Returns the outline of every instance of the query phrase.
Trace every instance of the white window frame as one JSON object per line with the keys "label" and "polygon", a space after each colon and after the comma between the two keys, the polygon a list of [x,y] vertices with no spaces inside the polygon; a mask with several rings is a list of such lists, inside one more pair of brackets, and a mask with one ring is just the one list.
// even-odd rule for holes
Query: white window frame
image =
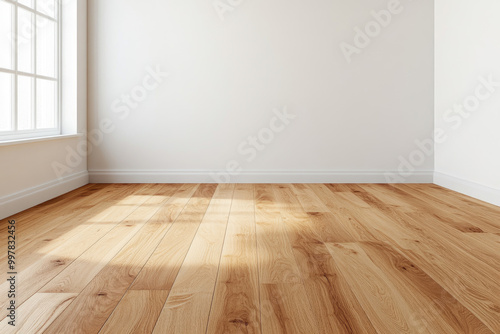
{"label": "white window frame", "polygon": [[[13,43],[13,69],[0,68],[0,72],[13,74],[13,86],[11,127],[15,130],[5,131],[0,131],[0,143],[6,141],[37,138],[52,136],[61,135],[62,131],[62,113],[61,109],[62,101],[62,33],[62,9],[61,0],[55,0],[56,13],[55,18],[41,12],[37,10],[36,0],[34,0],[35,8],[31,8],[18,2],[17,0],[0,0],[10,4],[14,7],[13,33],[12,37]],[[56,112],[55,119],[56,127],[48,129],[17,130],[18,126],[18,75],[29,77],[34,79],[32,121],[36,129],[37,95],[37,79],[44,79],[56,82],[56,90],[57,94],[56,103]],[[55,78],[45,76],[37,74],[37,39],[36,19],[37,15],[56,23],[57,35],[56,41],[57,45],[56,50],[57,60],[55,66]],[[32,33],[34,37],[32,53],[34,57],[33,62],[33,73],[29,73],[18,71],[18,45],[17,41],[18,35],[18,8],[28,11],[34,15],[34,28]]]}

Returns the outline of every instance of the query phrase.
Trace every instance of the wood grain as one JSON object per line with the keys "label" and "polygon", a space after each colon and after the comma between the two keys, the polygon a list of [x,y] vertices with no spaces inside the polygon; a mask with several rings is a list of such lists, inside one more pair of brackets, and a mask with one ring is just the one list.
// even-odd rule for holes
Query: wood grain
{"label": "wood grain", "polygon": [[[302,184],[183,184],[103,184],[86,186],[13,216],[18,223],[18,245],[17,328],[7,325],[6,307],[9,300],[6,293],[0,294],[1,333],[322,333],[500,333],[500,208],[434,185]],[[0,265],[6,267],[6,252],[0,254]],[[7,291],[9,283],[2,281],[0,291]]]}
{"label": "wood grain", "polygon": [[396,286],[398,290],[404,294],[406,301],[410,303],[412,308],[411,326],[433,333],[492,333],[489,329],[474,315],[421,269],[388,245],[381,243],[364,242],[360,245],[370,258],[389,278]]}
{"label": "wood grain", "polygon": [[161,188],[149,199],[140,207],[97,242],[82,254],[44,287],[41,290],[41,292],[81,292],[85,287],[97,274],[130,240],[154,215],[160,208],[171,200],[173,195],[180,186],[174,186],[168,185]]}
{"label": "wood grain", "polygon": [[263,333],[281,333],[285,334],[290,333],[320,333],[308,302],[308,298],[303,284],[261,284],[262,322],[262,329]]}
{"label": "wood grain", "polygon": [[[16,297],[19,306],[77,258],[97,241],[111,230],[149,198],[151,194],[145,196],[130,194],[123,200],[124,205],[119,207],[114,205],[104,212],[87,221],[87,224],[82,224],[78,234],[74,234],[69,238],[61,242],[50,243],[29,258],[38,257],[38,261],[33,262],[30,266],[26,267],[25,261],[18,261],[17,270],[19,271],[18,278],[18,293]],[[0,305],[6,305],[8,301],[7,294],[0,294]],[[0,291],[6,291],[8,282],[5,282],[0,285]],[[135,186],[131,189],[139,190],[144,186]],[[2,308],[2,314],[6,313],[5,308]],[[23,255],[18,255],[22,259]]]}
{"label": "wood grain", "polygon": [[169,290],[129,290],[124,296],[99,333],[104,334],[120,333],[122,334],[145,333],[151,333],[155,325],[164,304],[169,294]]}
{"label": "wood grain", "polygon": [[[47,333],[71,332],[76,333],[94,332],[100,329],[141,270],[169,229],[171,225],[156,221],[152,221],[144,226],[131,240],[82,291],[75,300],[51,325],[47,330]],[[193,195],[193,201],[198,202],[201,198],[212,197],[210,192],[214,187],[206,187],[200,186]]]}
{"label": "wood grain", "polygon": [[53,293],[55,294],[36,293],[18,309],[18,319],[15,327],[8,324],[11,319],[6,317],[0,324],[0,332],[5,334],[10,333],[43,333],[44,331],[62,312],[76,298],[77,294],[73,293]]}
{"label": "wood grain", "polygon": [[214,193],[218,185],[201,185],[166,234],[147,262],[132,286],[132,289],[139,290],[169,290],[171,289],[186,255],[196,234]]}
{"label": "wood grain", "polygon": [[360,246],[356,244],[328,244],[326,245],[335,259],[335,263],[344,276],[366,313],[372,324],[379,332],[386,333],[419,333],[418,329],[410,326],[410,320],[413,312],[412,307],[384,272],[377,267],[369,258]]}
{"label": "wood grain", "polygon": [[308,187],[308,185],[302,184],[292,184],[292,189],[298,200],[306,212],[330,212],[328,208],[320,198],[315,194],[313,190]]}
{"label": "wood grain", "polygon": [[260,312],[258,262],[256,246],[253,185],[237,185],[235,189],[220,265],[208,326],[207,333],[261,333],[260,326]]}
{"label": "wood grain", "polygon": [[218,187],[202,221],[198,232],[195,237],[182,265],[154,329],[154,333],[205,333],[206,329],[218,271],[220,257],[224,240],[233,195],[234,185],[225,184]]}
{"label": "wood grain", "polygon": [[[88,202],[84,199],[75,199],[76,204],[72,203],[55,208],[51,213],[34,218],[26,220],[16,217],[19,230],[16,227],[16,236],[24,241],[18,245],[16,254],[23,257],[23,261],[22,265],[24,269],[40,259],[36,254],[42,252],[46,253],[62,244],[62,243],[76,235],[90,226],[87,222],[94,217],[103,212],[109,212],[110,208],[124,198],[147,188],[143,185],[117,188],[119,187],[113,187],[114,191],[107,191],[104,189],[96,193],[89,195]],[[6,260],[6,254],[0,254],[0,264],[5,266]]]}
{"label": "wood grain", "polygon": [[273,198],[273,189],[271,185],[260,185],[258,190],[259,196],[255,198],[256,205],[255,213],[257,240],[257,246],[259,266],[260,284],[287,283],[301,283],[302,279],[296,263],[290,243],[286,234],[280,213],[273,210],[273,206],[266,206],[265,202],[260,202],[259,197]]}
{"label": "wood grain", "polygon": [[377,333],[345,279],[334,264],[334,260],[322,240],[313,223],[308,218],[284,217],[285,224],[292,247],[303,278],[306,292],[318,327],[321,333]]}

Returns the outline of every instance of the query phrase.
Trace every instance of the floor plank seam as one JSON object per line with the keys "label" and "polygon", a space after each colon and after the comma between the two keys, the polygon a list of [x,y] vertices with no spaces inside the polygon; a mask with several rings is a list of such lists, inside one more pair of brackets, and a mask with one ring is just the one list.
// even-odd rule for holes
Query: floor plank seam
{"label": "floor plank seam", "polygon": [[[87,251],[96,244],[109,233],[116,228],[120,224],[124,221],[131,215],[139,208],[139,205],[136,209],[119,222],[110,230],[100,238],[97,240],[82,252],[79,256],[75,258],[70,262],[69,261],[68,265],[64,267],[66,268],[68,267],[77,260]],[[29,300],[32,296],[40,292],[45,287],[49,284],[51,283],[52,279],[53,279],[58,276],[56,275],[50,280],[40,288],[31,296],[21,303],[18,303],[19,307]],[[73,303],[76,298],[74,298],[68,305],[68,307]],[[85,287],[92,282],[90,280]],[[85,288],[77,294],[79,295]],[[60,315],[53,320],[55,321]],[[151,195],[148,199],[152,197]],[[122,248],[126,246],[124,244],[124,246]],[[60,271],[62,272],[64,269]]]}
{"label": "floor plank seam", "polygon": [[[225,332],[280,333],[409,333],[422,332],[439,333],[500,333],[500,292],[496,277],[500,277],[500,229],[497,224],[500,212],[452,192],[428,185],[322,184],[182,184],[176,185],[145,184],[141,185],[89,185],[19,214],[26,222],[19,234],[26,244],[18,257],[25,256],[18,307],[22,308],[18,330],[36,333],[79,332],[100,333],[141,331],[145,333],[220,333]],[[4,317],[0,332],[12,332]]]}
{"label": "floor plank seam", "polygon": [[262,325],[262,307],[261,286],[261,269],[259,265],[260,261],[258,249],[258,245],[257,224],[256,214],[257,210],[256,205],[257,204],[256,197],[255,185],[252,185],[253,212],[254,227],[255,241],[255,247],[257,263],[257,283],[258,289],[259,311],[259,326],[261,333],[264,333]]}
{"label": "floor plank seam", "polygon": [[[199,224],[196,229],[196,232],[194,233],[187,251],[183,258],[182,263],[177,272],[167,295],[164,303],[152,329],[152,332],[154,332],[162,313],[169,298],[173,287],[180,271],[185,261],[187,255],[198,232],[205,217],[209,207],[213,200],[213,196],[214,196],[217,190],[218,186],[217,186],[211,196],[210,200],[206,206],[202,216]],[[174,224],[178,223],[178,219],[182,214],[188,205],[194,194],[194,192],[190,199],[179,213],[175,220],[171,225],[169,229],[173,227]],[[167,237],[168,231],[167,231],[162,238],[155,249],[156,250],[164,239]],[[140,269],[142,270],[147,263],[148,263],[149,259],[144,263],[144,266]],[[127,291],[134,285],[134,281],[132,283]],[[156,251],[152,251],[150,259]],[[198,190],[200,185],[199,183],[197,190]],[[139,273],[136,277],[139,277]]]}
{"label": "floor plank seam", "polygon": [[[187,206],[189,202],[189,201],[190,200],[186,201],[182,208],[177,215],[163,235],[159,240],[156,246],[144,263],[140,270],[138,271],[136,276],[129,286],[126,290],[119,302],[118,302],[110,315],[101,327],[100,331],[102,331],[102,329],[115,311],[118,306],[123,299],[124,296],[129,292],[131,287],[132,287],[139,276],[139,275],[146,265],[151,257],[152,257],[155,251],[159,246],[163,240],[166,236],[168,232],[177,221],[177,220],[181,215]],[[191,199],[194,193],[198,188],[200,184],[196,187],[191,195],[190,199]],[[165,304],[166,302],[170,293],[170,289],[169,292],[165,300]],[[175,192],[174,194],[171,196],[175,196]],[[182,187],[180,186],[178,190]],[[155,325],[156,327],[156,323],[155,321]],[[153,330],[154,332],[154,328],[153,326]],[[164,204],[167,205],[168,203]],[[159,316],[157,319],[158,320]]]}
{"label": "floor plank seam", "polygon": [[226,224],[223,241],[222,242],[221,252],[219,258],[217,273],[216,278],[214,283],[214,287],[212,295],[212,297],[209,309],[209,313],[207,318],[207,322],[205,330],[205,334],[209,333],[208,332],[208,328],[210,319],[210,317],[212,313],[213,302],[215,297],[215,292],[219,277],[221,261],[222,261],[222,256],[224,249],[225,242],[227,234],[228,226],[234,201],[234,194],[236,190],[236,185],[233,189],[232,193],[231,204],[229,209],[229,213],[227,219]]}
{"label": "floor plank seam", "polygon": [[[113,309],[113,310],[108,317],[103,323],[98,332],[99,333],[100,333],[108,321],[113,315],[115,313],[116,309],[118,306],[122,301],[125,296],[130,290],[130,288],[133,284],[135,280],[136,279],[134,279],[122,296]],[[159,207],[143,225],[135,234],[134,232],[134,236],[138,234],[154,217],[158,212],[168,204],[168,200],[167,200]],[[179,190],[182,186],[180,184],[172,194],[171,196],[174,197],[175,195]],[[128,243],[127,242],[117,253],[117,254],[126,247]],[[138,271],[136,277],[137,278],[140,272],[144,266]],[[166,234],[173,224],[174,223],[172,223],[165,233]],[[157,248],[161,241],[161,240],[157,243]],[[144,264],[144,265],[148,262],[146,261]],[[180,215],[182,211],[178,214]],[[187,201],[186,204],[187,206]],[[183,208],[184,209],[185,205]]]}

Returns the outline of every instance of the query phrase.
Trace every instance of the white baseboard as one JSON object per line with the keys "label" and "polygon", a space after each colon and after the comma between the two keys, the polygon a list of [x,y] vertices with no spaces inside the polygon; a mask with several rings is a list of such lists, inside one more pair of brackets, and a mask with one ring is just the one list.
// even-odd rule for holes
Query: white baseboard
{"label": "white baseboard", "polygon": [[472,182],[454,177],[443,173],[435,172],[434,177],[434,183],[438,185],[461,193],[478,199],[495,205],[500,206],[500,189],[491,188]]}
{"label": "white baseboard", "polygon": [[68,192],[85,185],[89,183],[89,176],[87,171],[83,171],[63,178],[59,180],[57,179],[38,186],[33,187],[11,195],[0,198],[0,220],[5,218],[32,207]]}
{"label": "white baseboard", "polygon": [[[341,172],[319,171],[299,171],[295,172],[287,171],[282,172],[276,171],[246,171],[240,172],[236,175],[227,176],[227,172],[219,171],[164,171],[142,170],[89,170],[90,183],[388,183],[387,174],[398,175],[398,172]],[[433,183],[433,172],[416,172],[409,176],[405,177],[404,183]]]}
{"label": "white baseboard", "polygon": [[[0,220],[10,216],[85,185],[90,183],[217,183],[221,182],[244,183],[387,183],[386,172],[336,172],[314,171],[287,172],[267,171],[246,171],[226,178],[222,177],[217,180],[213,175],[224,175],[223,172],[197,171],[158,171],[104,170],[93,170],[89,172],[84,171],[64,178],[60,180],[56,180],[7,196],[0,198]],[[500,190],[492,188],[437,172],[416,172],[409,176],[405,177],[404,183],[433,183],[484,201],[496,205],[500,206]],[[392,172],[394,176],[399,172]]]}

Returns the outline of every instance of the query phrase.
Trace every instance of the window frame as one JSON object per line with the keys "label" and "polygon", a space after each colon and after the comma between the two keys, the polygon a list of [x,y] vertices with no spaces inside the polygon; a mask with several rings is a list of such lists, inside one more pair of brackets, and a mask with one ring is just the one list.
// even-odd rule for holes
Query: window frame
{"label": "window frame", "polygon": [[[0,0],[12,5],[13,9],[12,35],[11,40],[13,44],[12,57],[12,65],[13,69],[0,68],[0,72],[13,75],[12,90],[11,125],[13,130],[7,131],[0,131],[0,143],[13,140],[30,139],[61,135],[62,133],[62,69],[62,30],[63,26],[62,21],[62,5],[60,0],[54,0],[56,13],[55,18],[38,10],[37,4],[37,0],[34,0],[34,9],[20,3],[16,0]],[[57,57],[57,61],[55,61],[55,74],[54,78],[37,74],[37,15],[43,18],[54,22],[57,30],[55,42],[57,43],[55,53]],[[37,79],[49,80],[56,83],[55,116],[55,127],[46,129],[36,129],[37,99]],[[33,15],[32,40],[33,73],[29,73],[18,70],[19,64],[18,54],[19,46],[18,38],[19,22],[18,9],[20,8],[27,11]],[[33,79],[33,96],[32,121],[35,129],[23,130],[18,130],[18,115],[19,111],[18,104],[18,79],[19,75]]]}

